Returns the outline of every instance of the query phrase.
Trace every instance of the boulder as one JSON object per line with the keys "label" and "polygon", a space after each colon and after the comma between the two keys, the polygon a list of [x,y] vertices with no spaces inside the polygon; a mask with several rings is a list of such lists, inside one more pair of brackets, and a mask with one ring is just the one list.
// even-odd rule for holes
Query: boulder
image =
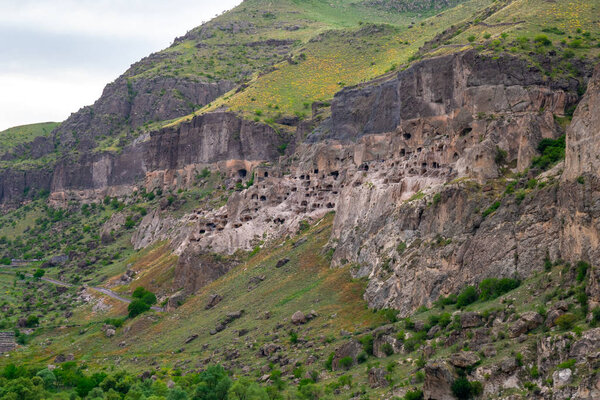
{"label": "boulder", "polygon": [[515,338],[532,330],[540,326],[543,322],[543,318],[540,314],[536,312],[530,311],[522,314],[518,320],[509,327],[508,331],[511,338]]}
{"label": "boulder", "polygon": [[552,375],[553,383],[553,387],[555,391],[571,383],[573,375],[571,369],[567,368],[566,369],[556,370]]}
{"label": "boulder", "polygon": [[303,312],[299,311],[297,311],[292,315],[291,320],[291,322],[296,325],[298,325],[303,324],[307,322],[307,319]]}
{"label": "boulder", "polygon": [[456,400],[452,392],[451,385],[457,377],[452,367],[446,362],[433,361],[428,363],[425,367],[425,379],[423,387],[424,400]]}
{"label": "boulder", "polygon": [[[375,337],[373,343],[373,354],[375,357],[382,358],[398,352],[401,346],[397,339],[389,335],[381,335]],[[390,352],[391,350],[391,354],[387,354]]]}
{"label": "boulder", "polygon": [[363,351],[362,345],[358,341],[354,340],[350,340],[339,347],[335,350],[334,355],[332,362],[332,370],[335,371],[342,369],[340,364],[340,360],[348,357],[352,359],[352,364],[356,364],[358,355]]}
{"label": "boulder", "polygon": [[460,321],[462,328],[471,328],[481,326],[483,323],[483,319],[479,313],[475,312],[465,312],[460,315]]}
{"label": "boulder", "polygon": [[210,309],[214,307],[220,302],[224,299],[223,298],[221,295],[217,294],[211,294],[208,299],[205,309]]}
{"label": "boulder", "polygon": [[386,387],[390,385],[386,377],[387,374],[385,370],[381,368],[371,368],[368,373],[368,380],[370,388],[377,388]]}
{"label": "boulder", "polygon": [[280,268],[287,264],[290,260],[286,258],[285,258],[278,261],[275,266],[276,268]]}
{"label": "boulder", "polygon": [[273,354],[281,350],[280,346],[273,343],[268,343],[264,345],[259,349],[259,356],[265,357],[269,357]]}
{"label": "boulder", "polygon": [[466,368],[471,367],[478,363],[480,361],[480,357],[476,353],[472,351],[462,351],[457,353],[452,354],[449,359],[450,363],[456,367],[462,368]]}
{"label": "boulder", "polygon": [[190,343],[198,338],[199,335],[198,334],[194,334],[190,336],[185,340],[184,344],[185,343],[186,344]]}

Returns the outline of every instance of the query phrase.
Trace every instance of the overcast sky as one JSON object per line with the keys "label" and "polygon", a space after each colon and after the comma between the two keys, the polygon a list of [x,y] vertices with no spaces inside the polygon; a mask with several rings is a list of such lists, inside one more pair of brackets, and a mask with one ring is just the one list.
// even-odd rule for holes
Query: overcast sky
{"label": "overcast sky", "polygon": [[239,4],[240,0],[0,0],[0,131],[12,126],[47,121],[61,121],[83,106],[91,104],[99,97],[104,86],[115,79],[133,63],[152,52],[160,50],[170,45],[174,39],[218,14]]}

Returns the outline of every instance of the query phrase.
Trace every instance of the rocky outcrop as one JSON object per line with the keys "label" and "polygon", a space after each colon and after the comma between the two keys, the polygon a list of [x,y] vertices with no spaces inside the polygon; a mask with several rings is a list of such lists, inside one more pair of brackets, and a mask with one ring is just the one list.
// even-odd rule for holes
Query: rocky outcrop
{"label": "rocky outcrop", "polygon": [[[424,61],[397,75],[339,92],[332,105],[332,116],[303,143],[298,144],[292,157],[267,167],[249,165],[246,174],[253,170],[257,179],[253,186],[230,197],[226,206],[218,210],[200,211],[175,223],[183,228],[173,241],[177,252],[201,253],[206,250],[231,254],[240,249],[250,250],[263,240],[295,233],[301,220],[316,220],[332,209],[336,212],[331,244],[335,249],[333,265],[355,263],[354,276],[368,276],[370,281],[366,297],[372,307],[395,307],[407,315],[416,307],[433,302],[440,295],[457,291],[466,284],[491,276],[526,276],[541,267],[544,256],[558,257],[560,222],[556,219],[558,188],[551,184],[532,199],[502,201],[499,210],[483,219],[481,213],[497,200],[480,186],[490,179],[498,177],[502,168],[513,166],[516,171],[524,171],[529,165],[541,138],[556,138],[565,133],[553,119],[578,99],[576,95],[544,79],[539,71],[510,55],[494,59],[471,51]],[[155,215],[142,222],[136,242],[145,245],[161,239],[173,239],[173,226]],[[155,168],[179,168],[186,155],[171,156],[167,154]],[[201,124],[211,124],[209,116],[178,129],[180,136]],[[155,146],[170,140],[168,130]]]}
{"label": "rocky outcrop", "polygon": [[[559,201],[564,222],[561,240],[561,254],[564,259],[573,262],[580,260],[594,261],[600,256],[600,184],[598,153],[600,146],[600,132],[598,128],[600,124],[600,65],[596,68],[594,76],[588,84],[588,90],[576,110],[571,124],[568,130],[566,140],[567,144],[565,162],[565,169],[562,177]],[[594,302],[600,302],[600,293],[598,281],[598,273],[594,269],[589,290]]]}
{"label": "rocky outcrop", "polygon": [[171,119],[191,113],[197,107],[205,105],[233,88],[233,83],[225,81],[214,83],[203,82],[188,79],[158,76],[154,78],[137,78],[126,73],[114,82],[106,86],[101,97],[91,106],[85,107],[73,114],[54,131],[53,135],[63,148],[82,147],[92,148],[95,140],[103,136],[112,136],[121,132],[126,129],[136,128],[149,121],[158,121]]}
{"label": "rocky outcrop", "polygon": [[244,120],[229,112],[218,112],[199,116],[171,128],[167,128],[138,138],[120,152],[85,153],[76,159],[68,157],[59,162],[52,175],[51,200],[57,203],[65,203],[69,200],[96,200],[106,195],[117,196],[127,195],[138,185],[144,186],[150,190],[163,187],[176,188],[186,187],[192,184],[200,170],[210,164],[219,164],[224,173],[234,176],[242,175],[249,178],[249,171],[252,166],[264,161],[273,160],[280,156],[278,148],[284,140],[274,130],[266,125]]}

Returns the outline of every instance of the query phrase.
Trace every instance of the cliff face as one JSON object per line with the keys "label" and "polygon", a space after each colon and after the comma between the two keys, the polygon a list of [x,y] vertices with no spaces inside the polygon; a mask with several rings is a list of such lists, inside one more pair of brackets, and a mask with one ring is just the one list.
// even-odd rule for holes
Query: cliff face
{"label": "cliff face", "polygon": [[221,163],[222,172],[234,175],[242,169],[244,175],[249,174],[249,165],[276,159],[279,155],[278,147],[283,143],[284,139],[268,126],[243,120],[231,113],[222,112],[202,115],[195,118],[174,128],[166,128],[148,135],[141,136],[117,154],[108,152],[99,154],[85,153],[78,159],[65,158],[58,164],[52,176],[51,201],[62,203],[69,199],[78,200],[94,200],[106,195],[119,196],[127,195],[138,185],[145,186],[151,190],[158,187],[184,187],[189,184],[200,170],[208,165]]}
{"label": "cliff face", "polygon": [[55,140],[64,148],[76,147],[85,150],[94,147],[94,141],[103,136],[110,136],[119,133],[125,129],[134,129],[150,121],[158,121],[167,120],[186,115],[194,111],[195,107],[206,105],[224,93],[232,89],[235,84],[227,81],[211,83],[166,77],[144,78],[130,78],[123,76],[106,86],[101,97],[91,107],[85,107],[72,115],[53,132]]}
{"label": "cliff face", "polygon": [[[257,178],[254,186],[229,198],[227,205],[218,210],[202,210],[177,222],[156,214],[145,218],[134,240],[135,247],[142,247],[156,240],[172,239],[176,251],[182,255],[180,270],[190,272],[189,254],[201,254],[208,250],[232,254],[240,248],[250,250],[263,239],[273,239],[294,232],[301,220],[318,218],[330,211],[336,211],[331,244],[334,248],[333,265],[353,263],[355,276],[367,276],[371,279],[366,297],[372,307],[395,307],[407,314],[422,304],[431,304],[439,295],[455,292],[466,284],[490,276],[527,276],[542,266],[545,257],[558,258],[560,254],[558,188],[550,184],[532,199],[503,198],[487,181],[499,177],[503,168],[526,171],[541,139],[558,137],[565,132],[553,119],[577,101],[577,96],[558,84],[544,80],[538,71],[509,56],[496,59],[467,52],[425,61],[397,75],[339,92],[332,105],[332,117],[317,128],[304,144],[300,144],[291,158],[273,166],[254,169]],[[500,199],[502,207],[485,219],[481,212]],[[174,225],[184,227],[175,238],[171,233]],[[555,182],[558,169],[547,180]],[[438,193],[433,206],[433,193]]]}
{"label": "cliff face", "polygon": [[139,137],[117,154],[84,152],[78,159],[63,158],[54,171],[40,177],[23,175],[3,177],[4,197],[18,195],[6,192],[11,180],[51,179],[51,202],[60,205],[72,200],[96,200],[107,195],[127,196],[135,187],[175,189],[189,187],[203,167],[219,170],[229,178],[229,185],[255,177],[253,186],[232,194],[220,209],[199,209],[178,218],[158,209],[145,216],[133,237],[134,248],[142,248],[159,240],[169,240],[180,259],[175,281],[190,292],[228,271],[230,264],[213,262],[208,253],[232,254],[296,232],[302,220],[316,220],[332,210],[336,212],[330,245],[334,249],[332,266],[352,263],[354,276],[370,278],[365,297],[373,308],[392,307],[407,315],[417,307],[489,276],[528,276],[542,267],[545,258],[590,259],[597,255],[596,200],[598,181],[594,166],[598,99],[598,72],[590,82],[588,93],[581,103],[567,134],[567,161],[538,178],[545,186],[518,198],[505,190],[507,183],[500,179],[507,170],[523,174],[512,183],[519,188],[535,176],[527,170],[542,138],[554,139],[566,133],[555,120],[579,100],[571,83],[551,81],[521,60],[507,55],[492,57],[471,51],[425,60],[406,70],[338,93],[332,104],[331,115],[303,142],[297,138],[294,152],[282,158],[279,150],[288,140],[268,126],[244,120],[226,111],[197,116],[190,121]]}

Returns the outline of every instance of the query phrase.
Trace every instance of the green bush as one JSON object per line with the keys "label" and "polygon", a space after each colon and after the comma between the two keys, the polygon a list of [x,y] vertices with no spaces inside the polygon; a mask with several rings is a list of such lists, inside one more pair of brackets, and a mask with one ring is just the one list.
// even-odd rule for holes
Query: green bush
{"label": "green bush", "polygon": [[143,301],[139,299],[135,299],[129,304],[128,309],[128,314],[130,318],[134,318],[139,315],[149,310],[150,309],[150,305]]}
{"label": "green bush", "polygon": [[422,390],[415,390],[413,391],[409,391],[405,394],[404,399],[405,400],[423,400],[424,398],[424,396]]}
{"label": "green bush", "polygon": [[34,272],[33,277],[38,279],[44,276],[45,275],[45,271],[42,269],[38,269]]}
{"label": "green bush", "polygon": [[0,258],[0,265],[11,265],[12,262],[10,258],[8,257],[2,257],[4,258]]}
{"label": "green bush", "polygon": [[485,218],[494,212],[500,207],[501,203],[500,201],[496,201],[485,210],[483,211],[482,216]]}
{"label": "green bush", "polygon": [[577,318],[574,314],[570,313],[565,313],[557,318],[556,320],[556,324],[563,330],[567,330],[573,328],[577,319]]}
{"label": "green bush", "polygon": [[157,300],[155,294],[140,286],[136,288],[132,294],[132,297],[141,301],[149,305],[153,305],[156,304]]}
{"label": "green bush", "polygon": [[483,279],[479,285],[480,295],[480,299],[483,301],[491,300],[496,298],[519,287],[521,282],[517,279],[505,278],[500,279],[494,278]]}
{"label": "green bush", "polygon": [[353,358],[349,356],[345,357],[344,357],[339,360],[339,366],[344,369],[347,370],[351,368],[354,362]]}
{"label": "green bush", "polygon": [[373,355],[373,344],[374,340],[372,335],[366,335],[360,338],[359,337],[359,341],[362,345],[365,352],[369,355]]}
{"label": "green bush", "polygon": [[577,272],[576,279],[579,283],[583,282],[587,274],[587,272],[590,266],[589,264],[583,261],[579,261],[576,266]]}
{"label": "green bush", "polygon": [[386,356],[390,356],[394,354],[394,350],[392,345],[391,344],[386,342],[386,343],[383,344],[381,348],[382,350],[386,355]]}
{"label": "green bush", "polygon": [[335,357],[335,353],[333,352],[331,353],[330,353],[325,363],[325,367],[326,369],[331,371],[332,370],[332,366],[333,358]]}
{"label": "green bush", "polygon": [[459,377],[452,383],[451,389],[455,397],[460,400],[465,399],[469,399],[475,396],[480,396],[483,392],[483,385],[478,381],[469,382],[467,378],[463,377]]}
{"label": "green bush", "polygon": [[551,40],[545,35],[538,35],[534,38],[534,42],[544,46],[548,46],[552,44]]}
{"label": "green bush", "polygon": [[600,321],[600,307],[594,307],[596,308],[592,309],[592,325],[597,326]]}
{"label": "green bush", "polygon": [[532,160],[532,166],[545,170],[565,157],[565,150],[566,144],[565,139],[565,135],[564,135],[555,140],[551,139],[545,139],[541,140],[538,146],[538,150],[541,154],[540,156],[536,157]]}
{"label": "green bush", "polygon": [[457,300],[457,295],[455,294],[451,294],[446,297],[443,296],[439,297],[435,304],[438,306],[443,306],[456,304]]}
{"label": "green bush", "polygon": [[26,324],[25,322],[26,327],[31,328],[39,325],[39,319],[37,316],[33,315],[29,315],[26,320]]}
{"label": "green bush", "polygon": [[475,286],[467,286],[457,297],[457,307],[462,308],[475,302],[479,299],[479,295]]}

